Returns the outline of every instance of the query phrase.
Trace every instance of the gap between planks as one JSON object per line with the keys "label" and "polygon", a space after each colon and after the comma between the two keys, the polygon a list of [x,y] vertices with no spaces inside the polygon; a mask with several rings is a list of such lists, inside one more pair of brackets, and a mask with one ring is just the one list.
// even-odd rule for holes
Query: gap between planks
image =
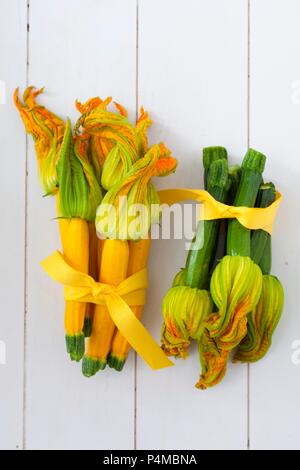
{"label": "gap between planks", "polygon": [[[247,148],[251,147],[250,146],[250,71],[251,63],[250,59],[251,47],[251,42],[250,44],[251,37],[250,32],[251,34],[251,0],[247,0]],[[247,450],[251,450],[250,429],[250,364],[247,364]]]}
{"label": "gap between planks", "polygon": [[[136,108],[136,123],[138,119],[139,101],[139,0],[136,0],[136,49],[135,53],[136,65],[135,90],[136,100],[135,106]],[[137,450],[137,354],[138,353],[134,352],[134,425],[133,446],[134,450]]]}
{"label": "gap between planks", "polygon": [[[26,132],[25,145],[25,164],[24,187],[24,243],[25,247],[24,256],[24,305],[23,350],[23,402],[22,437],[22,449],[26,450],[26,417],[27,395],[27,368],[26,370],[27,362],[27,325],[28,303],[28,162],[29,142],[27,133]],[[30,24],[30,0],[26,0],[26,67],[26,87],[29,87],[29,46]]]}

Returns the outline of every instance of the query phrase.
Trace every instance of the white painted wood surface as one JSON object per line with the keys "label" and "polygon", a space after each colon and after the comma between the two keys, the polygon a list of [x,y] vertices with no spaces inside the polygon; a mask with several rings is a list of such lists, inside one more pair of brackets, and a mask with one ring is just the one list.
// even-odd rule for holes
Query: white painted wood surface
{"label": "white painted wood surface", "polygon": [[292,344],[298,340],[298,351],[300,336],[300,318],[298,305],[299,291],[299,268],[300,252],[299,241],[300,227],[299,212],[300,190],[299,182],[300,171],[299,158],[300,136],[299,128],[300,118],[300,31],[299,27],[300,3],[296,0],[286,2],[266,0],[262,2],[255,0],[251,6],[251,64],[250,68],[251,84],[250,145],[260,148],[270,156],[266,171],[280,188],[284,195],[284,199],[276,225],[273,238],[273,273],[281,279],[285,288],[285,307],[281,322],[274,336],[271,352],[260,362],[250,367],[250,427],[252,448],[277,448],[292,449],[300,447],[299,429],[300,419],[299,395],[300,389],[300,364],[295,364],[292,360],[293,353]]}
{"label": "white painted wood surface", "polygon": [[0,359],[0,449],[10,448],[14,449],[22,447],[23,433],[23,369],[24,283],[25,225],[25,166],[26,154],[25,133],[22,123],[17,119],[12,100],[13,89],[18,85],[24,87],[26,83],[26,3],[22,0],[1,0],[0,31],[1,56],[0,75],[1,84],[0,109],[0,138],[1,160],[0,183],[1,241],[0,255],[1,259],[1,266],[0,270],[1,282],[0,340],[2,345],[2,353]]}
{"label": "white painted wood surface", "polygon": [[[6,343],[7,365],[0,364],[0,448],[85,449],[137,449],[298,448],[300,367],[292,363],[292,342],[300,338],[300,323],[297,309],[298,267],[299,257],[297,206],[300,197],[297,181],[299,175],[300,95],[300,31],[298,25],[300,3],[296,0],[77,0],[29,1],[29,30],[27,34],[27,0],[0,0],[1,79],[6,84],[7,99],[5,104],[0,104],[2,169],[0,190],[1,212],[4,222],[1,227],[1,289],[0,340]],[[279,185],[285,197],[275,229],[273,272],[283,281],[286,291],[286,307],[269,355],[259,363],[250,367],[249,378],[246,366],[231,366],[223,383],[213,390],[201,392],[193,388],[200,372],[196,349],[189,359],[168,370],[152,372],[138,359],[136,368],[133,353],[121,375],[108,370],[91,379],[82,378],[79,364],[71,364],[64,352],[62,291],[41,270],[38,262],[59,245],[54,199],[43,198],[37,179],[36,163],[32,142],[28,142],[28,175],[26,179],[26,146],[23,128],[11,101],[12,90],[18,85],[24,88],[26,81],[37,86],[46,85],[46,93],[40,100],[56,112],[75,119],[74,99],[84,100],[91,96],[112,96],[127,107],[134,119],[137,105],[143,104],[155,122],[150,134],[152,143],[163,139],[179,160],[178,173],[167,179],[156,182],[159,187],[199,186],[202,180],[201,149],[207,145],[225,145],[234,161],[240,160],[249,144],[270,156],[266,173]],[[177,269],[184,264],[184,241],[154,241],[149,269],[151,283],[144,318],[147,328],[159,339],[161,320],[161,301]],[[25,203],[26,186],[28,190],[27,207]]]}

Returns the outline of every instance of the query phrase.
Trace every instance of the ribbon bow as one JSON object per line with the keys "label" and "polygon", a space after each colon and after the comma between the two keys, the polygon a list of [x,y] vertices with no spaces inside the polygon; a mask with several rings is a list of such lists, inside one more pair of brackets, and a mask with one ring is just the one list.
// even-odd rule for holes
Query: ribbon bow
{"label": "ribbon bow", "polygon": [[235,218],[245,227],[253,230],[260,229],[264,230],[270,234],[272,233],[272,226],[275,219],[277,210],[281,201],[282,197],[280,193],[276,191],[276,199],[271,205],[265,208],[256,208],[229,206],[218,201],[205,190],[183,189],[169,189],[159,191],[160,202],[170,205],[187,200],[194,200],[202,203],[204,211],[200,216],[200,219],[205,220],[212,220],[224,218]]}
{"label": "ribbon bow", "polygon": [[136,351],[152,369],[158,369],[174,365],[165,355],[159,346],[130,309],[129,305],[144,305],[146,300],[147,276],[147,271],[144,269],[134,274],[123,281],[117,286],[96,282],[90,275],[75,270],[68,264],[63,256],[59,251],[56,251],[40,263],[44,270],[55,280],[64,285],[64,295],[66,300],[84,302],[88,302],[106,305],[113,321],[122,334]]}

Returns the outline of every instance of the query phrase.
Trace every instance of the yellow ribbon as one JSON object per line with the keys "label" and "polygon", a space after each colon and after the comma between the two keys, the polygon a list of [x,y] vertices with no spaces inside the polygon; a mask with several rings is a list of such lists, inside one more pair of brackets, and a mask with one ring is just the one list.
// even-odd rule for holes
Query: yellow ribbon
{"label": "yellow ribbon", "polygon": [[218,201],[205,190],[185,189],[168,189],[164,190],[160,190],[159,195],[161,204],[165,203],[169,205],[187,200],[194,200],[203,203],[203,216],[201,213],[200,218],[204,220],[211,220],[225,218],[235,218],[245,227],[252,230],[261,229],[271,234],[273,223],[275,219],[277,210],[281,201],[282,197],[280,193],[276,191],[276,197],[274,202],[269,206],[265,208],[254,208],[229,206]]}
{"label": "yellow ribbon", "polygon": [[136,351],[152,369],[160,369],[174,365],[165,355],[159,346],[136,317],[128,305],[144,305],[146,299],[147,277],[146,268],[140,271],[126,279],[117,286],[96,282],[90,275],[74,270],[66,261],[60,251],[56,251],[40,263],[45,271],[55,280],[64,285],[64,291],[65,299],[70,301],[89,302],[106,305],[113,321],[121,333]]}

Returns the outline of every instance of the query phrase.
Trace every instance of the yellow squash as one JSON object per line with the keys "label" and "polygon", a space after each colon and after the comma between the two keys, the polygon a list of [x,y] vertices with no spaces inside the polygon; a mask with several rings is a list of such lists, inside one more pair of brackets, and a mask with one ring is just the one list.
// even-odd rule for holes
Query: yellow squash
{"label": "yellow squash", "polygon": [[[106,367],[107,361],[107,356],[110,350],[112,340],[115,329],[115,326],[105,305],[96,305],[94,311],[93,326],[91,335],[88,341],[87,352],[83,359],[82,368],[84,376],[93,376],[98,370],[102,370]],[[127,276],[129,253],[128,241],[108,239],[103,241],[103,245],[101,254],[100,277],[100,282],[116,286],[122,282]]]}
{"label": "yellow squash", "polygon": [[[99,272],[98,257],[99,259],[98,250],[100,247],[99,241],[97,237],[95,225],[92,221],[88,223],[89,231],[89,275],[96,280]],[[93,303],[89,303],[86,307],[85,318],[84,323],[84,327],[83,329],[85,337],[90,337],[91,333],[94,311],[95,306]]]}
{"label": "yellow squash", "polygon": [[[64,223],[62,218],[60,224],[60,231],[62,238],[62,244],[65,257],[67,261],[73,268],[82,272],[88,273],[89,265],[89,231],[88,224],[85,220],[78,218],[73,218],[68,220],[68,225]],[[67,301],[65,308],[65,326],[67,350],[72,360],[80,361],[84,353],[84,336],[83,332],[84,322],[87,304],[83,302]]]}
{"label": "yellow squash", "polygon": [[[127,277],[134,274],[142,269],[146,268],[151,244],[151,238],[143,239],[137,241],[129,241],[129,259]],[[118,330],[116,330],[108,360],[109,366],[119,371],[121,371],[126,361],[130,346],[126,339]],[[140,319],[143,311],[143,306],[132,306],[131,308],[136,317]]]}

